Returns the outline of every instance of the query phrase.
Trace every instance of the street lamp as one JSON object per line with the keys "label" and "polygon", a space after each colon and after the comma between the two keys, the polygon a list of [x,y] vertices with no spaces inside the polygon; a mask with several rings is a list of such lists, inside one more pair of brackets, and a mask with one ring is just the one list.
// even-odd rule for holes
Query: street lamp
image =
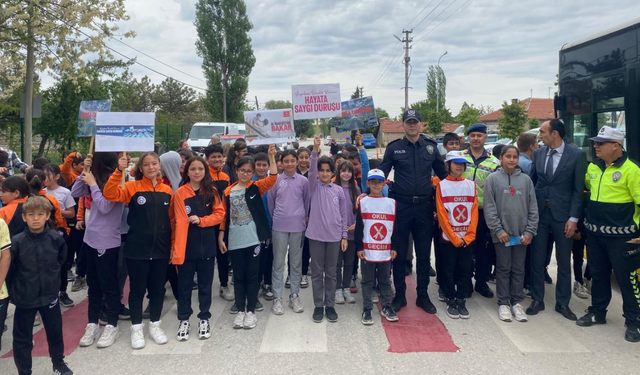
{"label": "street lamp", "polygon": [[[437,76],[436,78],[437,90],[437,103],[436,112],[439,112],[439,101],[440,85],[440,81]],[[438,65],[438,74],[440,70],[440,61],[442,58],[443,57],[448,54],[448,51],[445,51],[440,57],[438,60],[437,67]]]}

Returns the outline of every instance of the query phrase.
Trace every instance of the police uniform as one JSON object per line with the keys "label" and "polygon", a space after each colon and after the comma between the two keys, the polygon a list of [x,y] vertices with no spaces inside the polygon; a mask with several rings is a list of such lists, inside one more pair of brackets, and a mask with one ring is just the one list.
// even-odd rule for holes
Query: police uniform
{"label": "police uniform", "polygon": [[[417,291],[418,297],[417,304],[422,307],[422,302],[428,300],[427,288],[429,283],[430,259],[430,246],[432,238],[433,222],[433,203],[434,189],[431,182],[432,171],[435,171],[439,178],[444,179],[447,173],[444,163],[437,147],[437,143],[431,139],[421,135],[415,143],[411,143],[406,137],[390,142],[387,147],[380,169],[388,176],[392,168],[394,169],[394,180],[389,196],[396,199],[398,216],[396,223],[398,231],[398,243],[397,256],[393,263],[393,274],[396,293],[393,304],[396,311],[406,304],[405,268],[408,250],[409,234],[413,235],[416,252]],[[418,112],[414,110],[407,110],[403,117],[403,121],[414,119],[420,121]]]}

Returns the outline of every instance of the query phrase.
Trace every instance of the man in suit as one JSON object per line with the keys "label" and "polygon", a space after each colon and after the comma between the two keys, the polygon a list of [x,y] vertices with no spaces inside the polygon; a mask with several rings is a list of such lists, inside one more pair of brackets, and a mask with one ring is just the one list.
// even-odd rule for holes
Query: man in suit
{"label": "man in suit", "polygon": [[568,308],[571,295],[571,270],[572,238],[577,228],[577,224],[582,215],[582,196],[584,188],[584,178],[587,167],[586,154],[580,148],[564,143],[565,129],[563,122],[555,118],[542,124],[538,135],[545,145],[534,152],[531,170],[531,178],[534,183],[540,216],[538,231],[531,244],[531,291],[533,300],[526,312],[529,315],[534,315],[545,309],[544,300],[545,287],[544,282],[548,238],[551,234],[556,245],[556,257],[558,268],[555,310],[568,319],[575,321],[578,317]]}

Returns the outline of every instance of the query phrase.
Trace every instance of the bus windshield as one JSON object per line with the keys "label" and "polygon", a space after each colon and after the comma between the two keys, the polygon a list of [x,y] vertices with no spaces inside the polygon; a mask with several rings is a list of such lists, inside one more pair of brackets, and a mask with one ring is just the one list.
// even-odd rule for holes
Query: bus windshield
{"label": "bus windshield", "polygon": [[224,134],[225,126],[223,125],[210,125],[206,126],[193,126],[189,135],[189,139],[206,139],[210,138],[213,134]]}

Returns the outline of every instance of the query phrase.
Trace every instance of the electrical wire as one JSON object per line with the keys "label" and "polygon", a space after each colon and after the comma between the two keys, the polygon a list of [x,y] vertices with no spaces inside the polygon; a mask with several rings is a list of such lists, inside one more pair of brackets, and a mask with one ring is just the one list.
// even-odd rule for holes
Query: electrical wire
{"label": "electrical wire", "polygon": [[425,38],[435,30],[441,25],[444,23],[452,16],[465,6],[471,0],[467,0],[467,1],[454,11],[446,18],[439,24],[431,30],[426,34],[414,42],[414,45]]}

